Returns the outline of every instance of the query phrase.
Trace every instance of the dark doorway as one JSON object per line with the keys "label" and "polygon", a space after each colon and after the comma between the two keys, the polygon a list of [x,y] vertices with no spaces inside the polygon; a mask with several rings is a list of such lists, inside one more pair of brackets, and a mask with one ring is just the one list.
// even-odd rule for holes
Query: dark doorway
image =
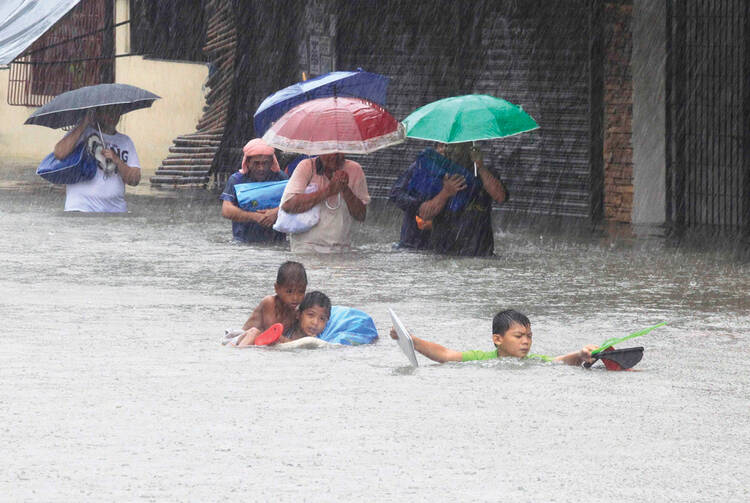
{"label": "dark doorway", "polygon": [[750,174],[748,160],[748,36],[747,27],[749,6],[747,0],[668,0],[669,66],[667,88],[667,170],[669,193],[667,214],[677,229],[696,228],[707,226],[731,232],[750,229]]}

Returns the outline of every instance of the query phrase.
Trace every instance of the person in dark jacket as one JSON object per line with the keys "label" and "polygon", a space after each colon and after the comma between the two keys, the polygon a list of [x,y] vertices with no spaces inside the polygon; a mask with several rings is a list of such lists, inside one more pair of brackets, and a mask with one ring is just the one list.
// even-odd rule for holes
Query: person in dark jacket
{"label": "person in dark jacket", "polygon": [[[424,195],[424,191],[414,190],[413,178],[419,169],[419,158],[396,182],[391,192],[391,198],[405,213],[401,231],[400,247],[423,249],[431,249],[441,254],[469,256],[491,256],[495,250],[491,215],[493,202],[502,203],[508,199],[507,190],[494,172],[484,166],[481,150],[468,143],[445,145],[444,157],[427,148],[419,157],[427,157],[443,165],[452,165],[453,170],[445,174],[436,195],[431,197]],[[427,232],[418,227],[418,221],[431,222],[431,230]],[[473,177],[475,164],[477,172]]]}
{"label": "person in dark jacket", "polygon": [[[424,197],[417,193],[408,189],[415,171],[419,168],[417,159],[397,179],[391,189],[389,196],[389,200],[398,206],[404,213],[400,234],[400,239],[396,247],[410,249],[429,249],[432,223],[419,217],[419,208],[424,201]],[[434,150],[440,154],[444,154],[446,145],[441,143],[435,143]]]}

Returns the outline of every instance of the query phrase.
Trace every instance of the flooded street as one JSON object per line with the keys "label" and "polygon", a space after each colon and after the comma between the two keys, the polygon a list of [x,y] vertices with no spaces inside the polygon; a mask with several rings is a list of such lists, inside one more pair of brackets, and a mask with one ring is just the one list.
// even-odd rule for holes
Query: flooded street
{"label": "flooded street", "polygon": [[[355,236],[356,251],[346,256],[294,256],[286,246],[242,246],[231,243],[230,222],[221,218],[216,193],[151,192],[146,181],[127,197],[130,213],[124,216],[63,214],[64,192],[15,169],[0,179],[0,320],[0,425],[3,441],[1,499],[12,501],[510,501],[747,501],[750,497],[750,371],[750,261],[729,247],[676,246],[662,238],[575,237],[524,230],[496,230],[495,258],[451,258],[395,251],[401,215],[381,202],[371,208],[367,223]],[[373,316],[381,338],[375,345],[281,352],[264,349],[233,350],[219,345],[224,329],[240,327],[259,300],[272,291],[278,265],[292,258],[306,266],[310,289],[324,290],[336,305],[356,306]],[[462,350],[491,348],[491,318],[499,309],[516,308],[531,318],[535,353],[558,355],[665,321],[667,326],[623,345],[647,348],[634,372],[606,372],[598,363],[592,370],[532,362],[500,361],[437,365],[418,355],[421,367],[413,369],[388,335],[390,306],[416,335]]]}

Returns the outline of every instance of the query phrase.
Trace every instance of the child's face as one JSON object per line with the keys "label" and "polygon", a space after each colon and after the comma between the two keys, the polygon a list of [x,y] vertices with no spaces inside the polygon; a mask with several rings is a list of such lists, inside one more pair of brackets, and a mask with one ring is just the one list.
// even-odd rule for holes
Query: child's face
{"label": "child's face", "polygon": [[493,342],[498,347],[500,356],[509,356],[521,358],[525,357],[529,353],[532,342],[532,336],[531,327],[526,327],[514,322],[504,334],[493,334]]}
{"label": "child's face", "polygon": [[296,309],[302,301],[305,295],[306,288],[306,284],[285,284],[283,285],[275,284],[274,288],[277,295],[281,302],[292,309]]}
{"label": "child's face", "polygon": [[316,337],[322,333],[329,318],[328,312],[324,307],[318,306],[311,306],[298,314],[299,320],[299,327],[305,336]]}

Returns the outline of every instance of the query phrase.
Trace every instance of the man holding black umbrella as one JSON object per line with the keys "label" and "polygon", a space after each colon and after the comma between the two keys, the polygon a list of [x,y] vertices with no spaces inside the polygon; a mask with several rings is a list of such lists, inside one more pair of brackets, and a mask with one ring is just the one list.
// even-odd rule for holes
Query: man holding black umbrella
{"label": "man holding black umbrella", "polygon": [[127,212],[127,207],[124,196],[125,192],[125,184],[135,186],[139,184],[141,176],[140,166],[135,147],[130,137],[115,130],[122,111],[119,105],[110,105],[90,109],[76,127],[55,145],[54,154],[56,159],[63,159],[69,156],[80,142],[87,141],[90,149],[97,158],[98,170],[93,178],[73,184],[66,185],[66,194],[65,211],[100,212]]}
{"label": "man holding black umbrella", "polygon": [[[69,159],[78,146],[85,141],[87,151],[97,159],[94,176],[75,183],[48,179],[54,183],[66,183],[65,211],[102,212],[126,212],[127,208],[124,197],[125,185],[138,185],[141,176],[140,165],[132,140],[127,136],[117,132],[115,128],[122,114],[151,106],[160,96],[132,85],[117,83],[110,83],[83,87],[62,93],[38,109],[26,119],[25,124],[44,126],[55,129],[75,125],[74,129],[58,142],[50,159],[56,162]],[[40,168],[46,163],[46,158]]]}

